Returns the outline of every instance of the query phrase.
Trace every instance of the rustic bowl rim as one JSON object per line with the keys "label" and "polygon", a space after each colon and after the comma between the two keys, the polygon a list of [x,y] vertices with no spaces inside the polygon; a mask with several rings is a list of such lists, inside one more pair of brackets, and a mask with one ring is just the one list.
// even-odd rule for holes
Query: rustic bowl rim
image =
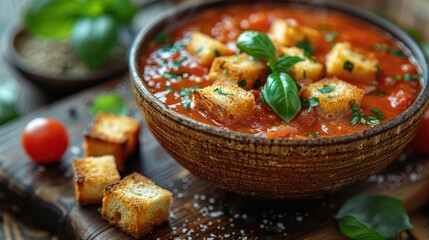
{"label": "rustic bowl rim", "polygon": [[221,8],[228,5],[245,4],[247,3],[254,4],[259,2],[255,0],[250,1],[242,0],[230,1],[224,0],[210,0],[202,2],[190,2],[168,10],[143,27],[135,38],[131,47],[129,58],[129,66],[131,81],[140,95],[165,116],[186,127],[194,129],[209,135],[234,140],[250,143],[287,146],[297,146],[301,145],[314,146],[338,144],[345,144],[375,136],[386,131],[388,131],[402,124],[418,112],[420,108],[429,106],[429,78],[428,59],[419,45],[404,31],[394,24],[372,13],[348,4],[337,2],[329,2],[325,0],[315,2],[311,0],[291,0],[287,1],[275,0],[269,0],[269,4],[292,5],[299,5],[317,8],[325,8],[333,11],[337,11],[360,20],[389,34],[396,40],[406,48],[407,53],[411,55],[421,69],[423,77],[422,88],[417,98],[409,108],[394,118],[381,124],[366,130],[339,136],[318,138],[293,139],[277,138],[271,138],[227,130],[202,123],[171,110],[155,97],[153,93],[147,88],[142,77],[139,65],[140,53],[141,49],[145,47],[141,44],[149,39],[152,32],[170,19],[177,19],[177,15],[183,17],[184,13],[211,8]]}

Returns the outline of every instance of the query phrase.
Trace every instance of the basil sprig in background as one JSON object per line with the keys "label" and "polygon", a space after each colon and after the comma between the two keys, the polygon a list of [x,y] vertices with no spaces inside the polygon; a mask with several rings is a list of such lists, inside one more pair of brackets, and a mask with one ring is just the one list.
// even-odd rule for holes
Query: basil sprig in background
{"label": "basil sprig in background", "polygon": [[341,232],[352,239],[357,240],[364,240],[368,239],[377,240],[381,240],[390,239],[396,236],[403,231],[412,228],[409,218],[401,201],[391,197],[379,195],[365,194],[360,194],[348,200],[339,211],[336,217]]}
{"label": "basil sprig in background", "polygon": [[256,31],[244,31],[239,37],[236,43],[239,50],[248,54],[256,60],[268,60],[267,64],[270,68],[272,72],[268,77],[266,83],[263,87],[260,96],[263,102],[266,102],[280,117],[286,121],[290,121],[299,111],[301,107],[301,104],[296,83],[292,77],[284,72],[288,70],[295,64],[303,59],[293,56],[283,56],[275,60],[277,53],[274,45],[271,41],[264,33]]}
{"label": "basil sprig in background", "polygon": [[118,41],[119,31],[120,24],[129,24],[137,12],[136,6],[132,4],[130,0],[33,0],[25,12],[24,21],[26,30],[35,35],[52,39],[61,39],[70,38],[72,47],[77,55],[88,67],[93,68],[99,67],[104,63],[110,52],[116,45]]}

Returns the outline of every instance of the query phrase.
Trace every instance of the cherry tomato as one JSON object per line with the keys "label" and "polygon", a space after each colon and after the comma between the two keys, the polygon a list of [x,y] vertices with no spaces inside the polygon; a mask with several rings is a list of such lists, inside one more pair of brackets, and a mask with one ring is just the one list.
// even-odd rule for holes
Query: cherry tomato
{"label": "cherry tomato", "polygon": [[424,118],[421,123],[417,131],[416,135],[412,141],[410,145],[410,147],[416,151],[416,152],[424,154],[429,154],[429,146],[428,142],[429,136],[429,109],[428,109],[425,114]]}
{"label": "cherry tomato", "polygon": [[47,118],[36,118],[28,123],[25,127],[22,134],[22,144],[24,149],[28,156],[32,159],[37,163],[42,164],[52,163],[58,161],[62,156],[66,150],[69,142],[68,135],[67,131],[64,125],[59,121],[55,119]]}

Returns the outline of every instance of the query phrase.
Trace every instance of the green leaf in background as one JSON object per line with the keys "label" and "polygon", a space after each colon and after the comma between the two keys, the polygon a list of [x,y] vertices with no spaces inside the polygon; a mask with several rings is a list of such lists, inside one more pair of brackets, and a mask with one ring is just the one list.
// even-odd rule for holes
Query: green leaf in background
{"label": "green leaf in background", "polygon": [[3,80],[1,81],[0,82],[0,125],[1,125],[7,122],[16,118],[20,115],[16,107],[18,87],[16,82],[12,80]]}
{"label": "green leaf in background", "polygon": [[126,115],[127,113],[127,108],[125,102],[122,97],[118,95],[113,93],[108,93],[110,94],[103,94],[94,99],[90,107],[90,112],[94,115],[95,115],[100,112],[105,112],[114,114],[119,115]]}
{"label": "green leaf in background", "polygon": [[256,31],[244,31],[239,37],[236,43],[239,50],[248,54],[257,60],[267,59],[268,60],[274,59],[276,55],[276,50],[274,45],[271,41],[266,34]]}
{"label": "green leaf in background", "polygon": [[286,56],[279,57],[276,61],[279,71],[284,72],[289,70],[292,69],[295,64],[299,62],[304,61],[304,59],[296,56],[288,56],[284,55]]}
{"label": "green leaf in background", "polygon": [[118,24],[112,16],[108,15],[104,15],[96,18],[81,18],[75,25],[72,32],[71,41],[72,47],[82,61],[91,68],[96,68],[102,65],[108,56],[111,50],[116,44],[118,36]]}
{"label": "green leaf in background", "polygon": [[376,240],[381,239],[388,239],[396,236],[404,230],[413,228],[402,202],[394,198],[380,195],[364,194],[360,194],[348,200],[340,210],[336,216],[341,232],[352,239],[372,239]]}
{"label": "green leaf in background", "polygon": [[263,96],[262,97],[269,105],[280,117],[286,121],[290,121],[299,111],[301,107],[301,102],[298,93],[297,85],[296,84],[292,77],[285,73],[273,73],[268,76],[267,81],[263,88],[261,92]]}
{"label": "green leaf in background", "polygon": [[106,3],[108,7],[109,12],[113,14],[120,22],[126,23],[130,23],[131,21],[134,17],[138,10],[138,8],[129,0],[107,0]]}
{"label": "green leaf in background", "polygon": [[73,0],[36,0],[31,2],[31,3],[25,12],[24,19],[24,23],[27,30],[32,34],[48,38],[60,39],[69,37],[73,27],[78,18],[81,17],[82,9],[85,9],[85,4],[83,1]]}

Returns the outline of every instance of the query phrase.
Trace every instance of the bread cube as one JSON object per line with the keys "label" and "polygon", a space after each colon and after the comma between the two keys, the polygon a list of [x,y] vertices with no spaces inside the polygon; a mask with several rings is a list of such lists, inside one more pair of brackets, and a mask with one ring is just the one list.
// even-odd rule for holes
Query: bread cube
{"label": "bread cube", "polygon": [[310,84],[306,86],[301,90],[301,94],[303,98],[309,99],[315,97],[319,99],[319,103],[317,108],[322,112],[325,117],[330,118],[341,118],[346,114],[351,112],[351,108],[350,106],[353,102],[359,105],[362,99],[364,94],[364,90],[344,81],[340,80],[336,78],[326,78],[319,81]]}
{"label": "bread cube", "polygon": [[304,54],[304,50],[296,47],[292,47],[286,48],[280,48],[283,55],[291,56],[297,56],[302,58],[305,60],[295,64],[293,68],[286,72],[291,75],[295,80],[310,79],[314,81],[319,80],[323,75],[323,70],[324,72],[323,66],[316,58],[308,59]]}
{"label": "bread cube", "polygon": [[192,54],[193,54],[199,63],[205,66],[211,66],[212,62],[215,57],[227,55],[232,55],[236,53],[227,47],[226,45],[215,39],[207,35],[200,32],[193,32],[190,38],[189,42],[186,46],[185,49]]}
{"label": "bread cube", "polygon": [[319,32],[315,29],[301,25],[297,21],[293,19],[277,19],[272,22],[269,32],[269,36],[273,39],[272,40],[282,46],[287,47],[295,46],[298,43],[305,40],[307,38],[312,44],[316,44],[319,37]]}
{"label": "bread cube", "polygon": [[82,159],[73,159],[72,164],[75,179],[74,184],[76,196],[76,202],[80,205],[102,203],[103,193],[105,187],[120,180],[120,176],[116,167],[115,159],[111,154],[106,156],[94,157],[89,157]]}
{"label": "bread cube", "polygon": [[169,218],[169,210],[172,198],[172,193],[155,185],[152,181],[137,173],[133,173],[122,180],[105,188],[101,214],[103,219],[135,238],[140,238],[149,233],[157,225],[161,224]]}
{"label": "bread cube", "polygon": [[243,118],[251,114],[255,108],[255,99],[254,95],[234,84],[220,83],[216,83],[212,85],[201,89],[197,89],[193,94],[193,102],[195,107],[211,117],[211,118],[220,123],[228,125],[234,124]]}
{"label": "bread cube", "polygon": [[241,54],[238,56],[224,56],[215,58],[211,67],[209,75],[210,79],[220,82],[226,81],[240,86],[247,90],[250,90],[258,79],[265,79],[267,72],[267,66],[260,61],[253,60],[246,54]]}
{"label": "bread cube", "polygon": [[358,49],[354,49],[350,43],[346,42],[342,42],[336,44],[332,49],[327,56],[326,61],[326,71],[329,76],[335,76],[348,79],[353,79],[362,83],[366,84],[370,84],[375,78],[377,69],[378,61],[373,56],[368,54],[364,56],[364,53]]}
{"label": "bread cube", "polygon": [[113,155],[115,158],[117,167],[120,171],[124,170],[126,160],[137,148],[140,129],[140,122],[130,117],[120,116],[104,113],[100,113],[95,118],[92,123],[88,132],[84,136],[84,142],[83,144],[86,156],[92,156]]}

